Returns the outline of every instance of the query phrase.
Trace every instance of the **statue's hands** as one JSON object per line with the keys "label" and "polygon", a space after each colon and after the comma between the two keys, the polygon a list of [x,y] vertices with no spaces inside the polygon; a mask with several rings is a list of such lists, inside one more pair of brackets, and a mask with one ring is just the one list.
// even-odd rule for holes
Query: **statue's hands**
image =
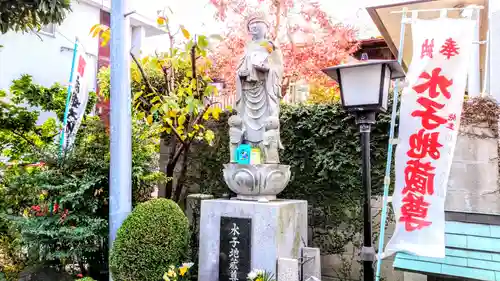
{"label": "statue's hands", "polygon": [[249,72],[247,69],[243,69],[245,70],[240,70],[239,72],[239,76],[241,77],[245,77],[249,76],[250,73]]}
{"label": "statue's hands", "polygon": [[262,72],[265,72],[269,71],[269,67],[268,63],[263,63],[259,65],[254,65],[254,67],[258,70]]}

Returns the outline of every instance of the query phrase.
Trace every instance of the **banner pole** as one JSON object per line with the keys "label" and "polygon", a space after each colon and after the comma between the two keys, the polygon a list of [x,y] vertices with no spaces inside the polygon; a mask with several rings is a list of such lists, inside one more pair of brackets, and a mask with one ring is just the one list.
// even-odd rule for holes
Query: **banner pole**
{"label": "banner pole", "polygon": [[[393,154],[394,134],[397,111],[399,84],[397,80],[394,85],[392,110],[391,115],[391,121],[389,133],[388,152],[384,181],[382,209],[379,237],[376,271],[376,281],[380,280],[382,258],[381,258],[384,248],[385,229],[387,217],[389,187],[391,179],[390,179]],[[398,62],[401,64],[403,60],[404,42],[406,27],[406,15],[407,7],[403,8],[400,32],[400,37],[398,53]]]}
{"label": "banner pole", "polygon": [[66,102],[64,115],[63,122],[63,126],[60,137],[60,141],[59,160],[63,159],[62,158],[64,144],[65,132],[69,110],[69,106],[71,99],[72,88],[73,80],[73,76],[76,62],[76,58],[78,46],[78,38],[75,38],[74,49],[71,70],[67,92]]}

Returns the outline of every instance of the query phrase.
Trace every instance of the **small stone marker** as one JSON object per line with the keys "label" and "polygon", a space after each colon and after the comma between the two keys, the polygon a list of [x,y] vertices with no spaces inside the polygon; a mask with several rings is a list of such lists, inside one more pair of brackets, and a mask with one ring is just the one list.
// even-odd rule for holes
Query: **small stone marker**
{"label": "small stone marker", "polygon": [[321,270],[320,249],[318,248],[302,247],[303,268],[302,266],[304,280],[321,280]]}
{"label": "small stone marker", "polygon": [[251,219],[245,218],[221,217],[220,238],[219,269],[219,281],[243,281],[247,280],[247,275],[251,270]]}
{"label": "small stone marker", "polygon": [[299,281],[299,263],[297,259],[279,258],[278,261],[278,277],[277,281]]}

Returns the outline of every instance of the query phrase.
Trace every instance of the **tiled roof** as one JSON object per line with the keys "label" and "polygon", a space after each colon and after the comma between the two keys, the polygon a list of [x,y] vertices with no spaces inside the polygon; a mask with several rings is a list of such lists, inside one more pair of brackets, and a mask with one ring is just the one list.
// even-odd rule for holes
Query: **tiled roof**
{"label": "tiled roof", "polygon": [[397,253],[393,266],[397,269],[427,274],[445,275],[480,280],[500,281],[500,226],[457,222],[450,221],[446,223],[445,229],[446,255],[445,259],[419,257],[404,253]]}

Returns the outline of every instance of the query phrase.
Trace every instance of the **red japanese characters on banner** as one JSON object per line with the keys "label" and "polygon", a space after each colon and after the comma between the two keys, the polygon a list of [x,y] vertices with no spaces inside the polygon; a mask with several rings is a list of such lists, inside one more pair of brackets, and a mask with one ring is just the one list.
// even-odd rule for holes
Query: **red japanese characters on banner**
{"label": "red japanese characters on banner", "polygon": [[448,38],[445,42],[443,46],[441,48],[440,53],[446,56],[447,59],[451,59],[450,58],[459,54],[459,49],[460,49],[457,44],[456,41],[453,40],[453,38]]}
{"label": "red japanese characters on banner", "polygon": [[398,139],[395,158],[395,184],[392,203],[396,218],[395,230],[384,251],[384,257],[402,251],[420,256],[442,258],[445,254],[444,229],[445,225],[444,208],[446,192],[461,113],[474,28],[474,22],[467,19],[453,19],[442,18],[433,20],[414,20],[412,24],[413,47],[414,51],[407,75],[408,86],[403,91],[401,98]]}
{"label": "red japanese characters on banner", "polygon": [[430,39],[430,42],[429,39],[425,39],[424,43],[422,45],[420,58],[422,59],[425,57],[433,58],[434,39]]}
{"label": "red japanese characters on banner", "polygon": [[433,224],[427,218],[429,203],[425,201],[425,195],[432,195],[434,192],[434,172],[435,168],[431,162],[422,162],[427,156],[437,161],[440,157],[440,149],[443,145],[439,143],[439,132],[429,132],[448,122],[446,118],[441,117],[440,111],[445,105],[432,99],[438,97],[441,93],[447,100],[452,96],[447,88],[452,85],[453,81],[440,74],[441,68],[437,67],[432,70],[432,74],[423,71],[419,77],[427,81],[413,87],[414,91],[424,96],[418,98],[417,101],[425,110],[416,110],[411,113],[411,116],[421,118],[421,125],[423,128],[416,133],[411,135],[409,141],[410,149],[406,154],[412,159],[407,162],[407,166],[404,171],[405,175],[405,186],[403,190],[403,203],[401,209],[401,214],[399,221],[404,222],[406,231],[414,231]]}

